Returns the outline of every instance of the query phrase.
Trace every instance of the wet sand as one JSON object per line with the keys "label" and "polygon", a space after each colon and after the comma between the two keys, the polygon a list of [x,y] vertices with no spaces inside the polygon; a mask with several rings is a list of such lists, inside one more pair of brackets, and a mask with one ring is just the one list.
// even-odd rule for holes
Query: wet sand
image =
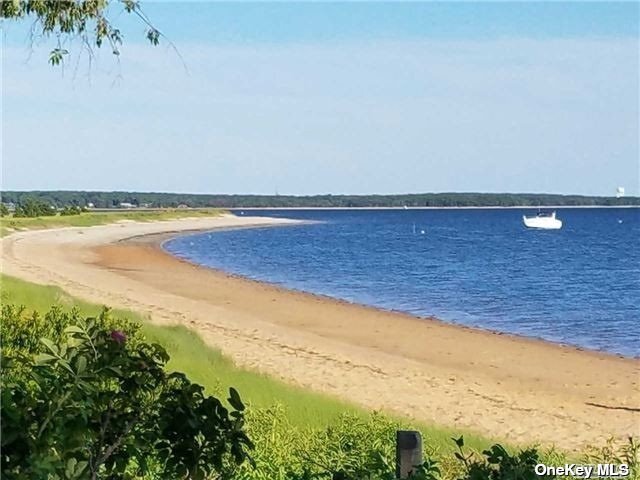
{"label": "wet sand", "polygon": [[434,319],[426,320],[284,289],[189,264],[165,253],[159,246],[163,239],[184,231],[235,227],[287,225],[289,220],[228,216],[149,223],[124,223],[106,226],[16,233],[2,240],[3,272],[35,282],[58,285],[71,294],[87,300],[139,311],[156,322],[185,324],[199,332],[208,343],[221,349],[238,363],[296,384],[343,398],[369,408],[380,409],[449,427],[469,429],[494,438],[520,443],[535,442],[573,449],[604,441],[608,437],[640,436],[640,361],[535,340],[449,325]]}

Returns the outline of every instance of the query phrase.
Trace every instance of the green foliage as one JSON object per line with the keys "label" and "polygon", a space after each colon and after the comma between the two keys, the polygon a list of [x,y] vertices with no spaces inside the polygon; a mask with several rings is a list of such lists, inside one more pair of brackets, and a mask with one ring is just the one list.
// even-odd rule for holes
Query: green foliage
{"label": "green foliage", "polygon": [[[226,471],[224,477],[240,480],[395,480],[395,435],[401,425],[379,414],[374,414],[366,419],[346,414],[323,429],[300,430],[291,425],[281,407],[249,411],[247,417],[248,433],[257,446],[252,454],[256,466],[242,465]],[[409,478],[415,480],[534,480],[539,478],[534,471],[534,466],[544,460],[536,449],[530,448],[512,454],[498,443],[480,453],[466,450],[462,436],[454,441],[458,450],[453,455],[444,453],[432,447],[429,437],[424,438],[423,463],[415,467]]]}
{"label": "green foliage", "polygon": [[69,51],[61,45],[63,41],[80,40],[83,45],[90,49],[92,45],[99,48],[106,42],[115,56],[119,55],[122,42],[122,35],[120,30],[114,26],[109,17],[110,8],[115,3],[120,4],[125,12],[134,15],[144,24],[146,29],[145,36],[153,46],[158,44],[162,34],[153,26],[144,13],[137,0],[121,0],[117,2],[108,0],[60,0],[54,1],[32,0],[7,0],[1,2],[1,18],[13,20],[33,19],[35,23],[32,32],[39,32],[43,37],[54,36],[58,39],[58,45],[50,52],[49,63],[54,66],[62,64]]}
{"label": "green foliage", "polygon": [[4,217],[8,215],[9,215],[9,211],[7,207],[4,203],[0,203],[0,217]]}
{"label": "green foliage", "polygon": [[87,211],[84,209],[78,206],[66,206],[60,211],[60,215],[63,216],[80,215],[83,211]]}
{"label": "green foliage", "polygon": [[537,207],[543,205],[574,206],[593,206],[640,205],[640,197],[599,197],[572,195],[530,194],[454,193],[431,193],[388,195],[327,195],[305,196],[273,195],[234,195],[137,192],[48,191],[19,192],[13,191],[2,192],[3,201],[18,203],[24,197],[31,196],[60,207],[71,204],[83,206],[91,203],[97,208],[115,208],[122,202],[138,205],[148,204],[154,207],[177,207],[182,204],[191,207],[244,208],[321,207],[421,207],[508,206]]}
{"label": "green foliage", "polygon": [[42,318],[36,314],[26,315],[25,310],[6,303],[2,308],[0,328],[3,340],[2,363],[2,477],[9,479],[34,478],[178,478],[203,479],[222,469],[224,464],[241,463],[248,458],[247,449],[253,447],[244,430],[244,405],[235,389],[230,389],[230,411],[217,398],[205,395],[203,387],[189,381],[183,373],[165,371],[168,355],[160,345],[146,343],[133,323],[112,319],[107,309],[96,317],[82,318],[77,311],[66,313],[55,307]]}
{"label": "green foliage", "polygon": [[[256,467],[243,465],[229,469],[224,477],[240,480],[296,480],[311,479],[378,480],[395,479],[395,436],[400,424],[376,412],[365,418],[350,414],[344,414],[324,428],[298,429],[289,421],[283,408],[277,405],[266,409],[249,410],[247,417],[248,435],[255,440],[255,450],[251,453]],[[417,467],[413,480],[432,480],[440,477],[440,471],[436,461],[429,458],[423,465]]]}
{"label": "green foliage", "polygon": [[535,473],[535,466],[541,462],[540,455],[534,447],[520,451],[512,456],[502,445],[496,444],[489,449],[482,452],[482,457],[472,453],[466,453],[464,449],[464,440],[462,436],[454,440],[458,449],[454,456],[464,465],[464,473],[459,480],[525,480],[550,479],[557,478],[553,476],[540,476]]}
{"label": "green foliage", "polygon": [[57,214],[54,206],[46,202],[39,199],[29,197],[17,204],[14,214],[14,217],[19,218],[23,217],[30,218],[46,216],[53,216]]}
{"label": "green foliage", "polygon": [[588,464],[628,464],[630,471],[628,477],[625,477],[629,480],[640,480],[640,445],[635,438],[630,437],[625,441],[617,441],[613,438],[609,438],[605,445],[597,447],[592,446],[585,451],[582,461]]}

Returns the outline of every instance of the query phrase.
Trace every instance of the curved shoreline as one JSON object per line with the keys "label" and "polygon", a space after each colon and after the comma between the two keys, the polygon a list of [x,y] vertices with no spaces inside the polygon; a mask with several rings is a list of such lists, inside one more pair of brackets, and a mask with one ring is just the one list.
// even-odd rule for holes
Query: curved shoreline
{"label": "curved shoreline", "polygon": [[[640,355],[626,355],[621,353],[597,349],[569,342],[556,341],[536,336],[494,329],[476,325],[469,325],[446,320],[434,315],[420,316],[402,310],[377,306],[359,302],[351,301],[339,297],[285,285],[262,279],[255,279],[239,273],[232,272],[219,268],[196,262],[184,257],[179,256],[169,251],[164,247],[165,243],[178,238],[194,236],[214,232],[245,229],[266,228],[266,226],[255,227],[251,226],[224,228],[210,230],[198,230],[186,232],[169,232],[160,235],[160,239],[156,240],[153,236],[140,236],[140,242],[155,245],[161,252],[181,262],[234,278],[260,285],[266,285],[281,291],[299,293],[323,300],[335,302],[346,305],[352,305],[387,313],[405,316],[418,320],[450,326],[457,328],[472,330],[489,334],[510,337],[518,340],[538,342],[574,350],[578,352],[594,353],[623,359],[640,360]],[[300,221],[301,224],[320,223],[313,221]],[[123,243],[131,239],[123,239]],[[285,225],[271,225],[275,226],[287,226]]]}
{"label": "curved shoreline", "polygon": [[159,235],[178,235],[188,231],[236,226],[288,224],[284,219],[237,217],[230,219],[193,222],[176,221],[159,224],[133,224],[19,233],[3,238],[3,272],[39,283],[57,284],[74,296],[145,313],[154,321],[186,324],[240,364],[254,368],[293,383],[338,396],[372,409],[382,409],[436,424],[471,429],[495,438],[518,442],[556,443],[560,447],[571,449],[602,441],[610,435],[621,437],[640,434],[640,361],[593,351],[583,351],[531,338],[499,334],[377,309],[284,288],[215,271],[175,257],[159,248]]}

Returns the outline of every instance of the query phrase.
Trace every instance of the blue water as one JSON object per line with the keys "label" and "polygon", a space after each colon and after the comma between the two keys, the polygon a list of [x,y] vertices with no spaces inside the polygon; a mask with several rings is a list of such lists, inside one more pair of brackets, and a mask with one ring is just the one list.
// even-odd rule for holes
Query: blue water
{"label": "blue water", "polygon": [[287,287],[424,317],[434,316],[449,322],[527,336],[630,356],[640,356],[640,209],[558,209],[558,215],[565,223],[561,231],[534,231],[523,228],[521,217],[525,210],[401,210],[335,211],[244,211],[245,215],[275,216],[319,221],[323,223],[283,227],[221,231],[180,237],[165,243],[165,249],[175,255],[196,263]]}

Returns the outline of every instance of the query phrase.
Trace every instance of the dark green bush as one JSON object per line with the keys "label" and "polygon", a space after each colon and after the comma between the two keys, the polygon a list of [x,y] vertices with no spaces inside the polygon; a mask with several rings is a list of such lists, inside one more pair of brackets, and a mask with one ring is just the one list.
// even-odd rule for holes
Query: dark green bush
{"label": "dark green bush", "polygon": [[510,454],[503,446],[496,444],[489,449],[482,452],[482,457],[472,453],[466,453],[463,448],[464,444],[463,436],[454,440],[458,449],[454,456],[464,465],[464,473],[459,480],[525,480],[554,479],[556,476],[538,476],[535,472],[535,466],[541,462],[538,451],[532,448],[523,450],[514,455]]}
{"label": "dark green bush", "polygon": [[32,198],[27,198],[16,206],[14,214],[14,217],[29,217],[52,216],[56,214],[56,210],[52,205],[40,200]]}
{"label": "dark green bush", "polygon": [[2,363],[2,407],[1,411],[2,479],[136,478],[176,478],[203,479],[222,470],[224,463],[241,463],[248,458],[246,451],[252,445],[244,431],[244,407],[237,392],[231,389],[228,401],[232,408],[231,412],[216,398],[205,395],[201,386],[191,383],[182,373],[169,373],[164,369],[169,356],[160,345],[145,343],[134,324],[112,319],[106,310],[97,318],[82,318],[76,313],[53,309],[43,318],[25,315],[23,310],[6,304],[2,309],[1,330],[3,340]]}
{"label": "dark green bush", "polygon": [[66,206],[60,211],[60,215],[63,216],[79,215],[84,210],[80,207],[78,206]]}

